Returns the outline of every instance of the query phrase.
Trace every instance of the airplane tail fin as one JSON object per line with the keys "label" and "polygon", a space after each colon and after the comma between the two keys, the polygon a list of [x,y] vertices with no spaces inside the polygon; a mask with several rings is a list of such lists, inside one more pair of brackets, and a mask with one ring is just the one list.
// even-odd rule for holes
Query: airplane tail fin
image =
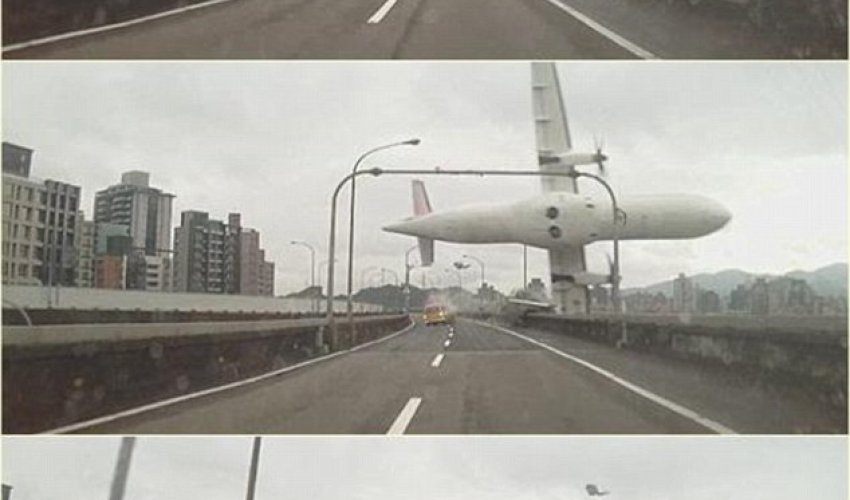
{"label": "airplane tail fin", "polygon": [[[420,180],[415,180],[412,182],[413,202],[414,216],[422,216],[431,213],[432,209],[425,187],[424,182]],[[421,266],[429,266],[433,263],[434,257],[434,239],[418,237],[418,243],[420,252]]]}

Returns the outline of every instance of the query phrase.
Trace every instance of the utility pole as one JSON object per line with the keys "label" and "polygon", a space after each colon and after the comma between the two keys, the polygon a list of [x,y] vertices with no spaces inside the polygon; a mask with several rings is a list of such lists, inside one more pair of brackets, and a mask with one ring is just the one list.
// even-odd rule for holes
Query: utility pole
{"label": "utility pole", "polygon": [[527,274],[528,270],[527,261],[528,253],[528,249],[527,245],[523,245],[523,285],[522,289],[525,290],[528,285],[528,278]]}
{"label": "utility pole", "polygon": [[254,500],[255,496],[256,484],[261,444],[261,437],[254,437],[253,444],[251,462],[249,473],[248,483],[246,496],[246,500]]}
{"label": "utility pole", "polygon": [[123,500],[126,488],[132,456],[136,437],[122,437],[115,469],[111,486],[109,500]]}

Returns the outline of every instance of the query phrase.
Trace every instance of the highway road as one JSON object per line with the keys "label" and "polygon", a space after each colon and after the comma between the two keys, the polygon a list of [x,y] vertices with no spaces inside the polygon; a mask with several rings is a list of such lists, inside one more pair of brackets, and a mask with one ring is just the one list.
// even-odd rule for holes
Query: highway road
{"label": "highway road", "polygon": [[262,434],[290,433],[309,434],[341,433],[346,434],[521,434],[525,433],[616,434],[744,432],[748,433],[841,432],[847,425],[805,394],[781,391],[759,383],[746,382],[724,371],[697,368],[686,362],[636,354],[549,333],[507,330],[462,319],[454,328],[418,326],[371,346],[259,382],[162,407],[79,430],[86,433],[149,434],[187,433]]}
{"label": "highway road", "polygon": [[120,59],[228,58],[325,59],[359,58],[372,59],[531,59],[739,58],[752,59],[788,57],[789,51],[776,35],[753,29],[740,9],[722,2],[693,9],[663,0],[624,0],[600,2],[592,0],[229,0],[215,5],[122,28],[19,50],[4,50],[5,58]]}

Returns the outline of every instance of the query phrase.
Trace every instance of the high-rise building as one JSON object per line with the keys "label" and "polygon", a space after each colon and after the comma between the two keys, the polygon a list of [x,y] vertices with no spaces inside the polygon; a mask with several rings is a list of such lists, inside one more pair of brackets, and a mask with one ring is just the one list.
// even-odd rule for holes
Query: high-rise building
{"label": "high-rise building", "polygon": [[697,288],[691,279],[680,273],[678,277],[673,280],[673,312],[682,313],[694,313],[696,309]]}
{"label": "high-rise building", "polygon": [[78,224],[78,213],[81,187],[52,179],[43,181],[29,177],[32,150],[3,142],[4,157],[3,176],[3,282],[11,284],[58,284],[71,287],[76,283],[78,258],[76,241]]}
{"label": "high-rise building", "polygon": [[94,259],[94,286],[97,288],[120,289],[126,288],[126,261],[127,257],[124,255],[106,255],[97,255]]}
{"label": "high-rise building", "polygon": [[253,229],[243,228],[241,234],[240,257],[240,282],[239,293],[245,295],[273,295],[274,287],[274,264],[265,261],[265,252],[260,247],[260,233]]}
{"label": "high-rise building", "polygon": [[90,288],[94,286],[94,266],[95,244],[95,234],[96,226],[94,222],[84,220],[83,212],[78,212],[79,235],[77,239],[77,287],[83,287]]}
{"label": "high-rise building", "polygon": [[[136,289],[147,289],[148,266],[151,260],[145,257],[160,257],[157,261],[162,263],[162,269],[170,269],[170,265],[161,259],[171,259],[171,229],[172,207],[174,195],[150,186],[150,174],[142,171],[130,171],[122,174],[121,183],[96,192],[94,220],[97,224],[105,223],[121,225],[128,227],[133,249],[126,260],[126,287]],[[163,290],[162,286],[154,289]]]}
{"label": "high-rise building", "polygon": [[129,227],[134,249],[143,250],[145,255],[154,255],[169,254],[171,249],[171,226],[173,195],[149,186],[149,174],[141,171],[133,171],[122,174],[121,183],[97,192],[95,196],[95,206],[94,221],[100,223],[122,224]]}
{"label": "high-rise building", "polygon": [[242,228],[240,214],[229,214],[227,223],[210,218],[208,213],[199,211],[184,211],[181,215],[181,225],[175,229],[174,281],[173,286],[175,291],[231,294],[262,295],[273,295],[274,264],[264,261],[264,252],[259,246],[259,234],[256,230]]}
{"label": "high-rise building", "polygon": [[30,176],[31,164],[33,150],[3,141],[2,146],[2,163],[3,172],[26,178]]}
{"label": "high-rise building", "polygon": [[[228,244],[228,227],[224,222],[210,218],[208,213],[199,211],[184,211],[181,215],[181,225],[175,229],[174,284],[174,291],[212,293],[238,293],[237,284],[231,281],[235,271],[229,268],[237,261],[233,255],[229,255],[233,246]],[[230,281],[226,282],[226,275]]]}

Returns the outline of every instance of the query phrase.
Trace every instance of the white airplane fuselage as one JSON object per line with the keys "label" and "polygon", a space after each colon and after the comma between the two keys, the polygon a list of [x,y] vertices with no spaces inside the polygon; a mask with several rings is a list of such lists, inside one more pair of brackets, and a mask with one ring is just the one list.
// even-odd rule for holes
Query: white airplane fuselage
{"label": "white airplane fuselage", "polygon": [[[390,232],[450,242],[472,244],[517,243],[549,249],[565,246],[577,246],[614,238],[613,216],[610,201],[567,192],[554,192],[514,202],[473,205],[445,210],[407,219],[383,228]],[[652,195],[618,198],[618,206],[626,215],[625,222],[621,221],[618,238],[622,240],[686,239],[707,235],[723,227],[731,217],[730,212],[717,202],[701,196],[691,195]]]}

